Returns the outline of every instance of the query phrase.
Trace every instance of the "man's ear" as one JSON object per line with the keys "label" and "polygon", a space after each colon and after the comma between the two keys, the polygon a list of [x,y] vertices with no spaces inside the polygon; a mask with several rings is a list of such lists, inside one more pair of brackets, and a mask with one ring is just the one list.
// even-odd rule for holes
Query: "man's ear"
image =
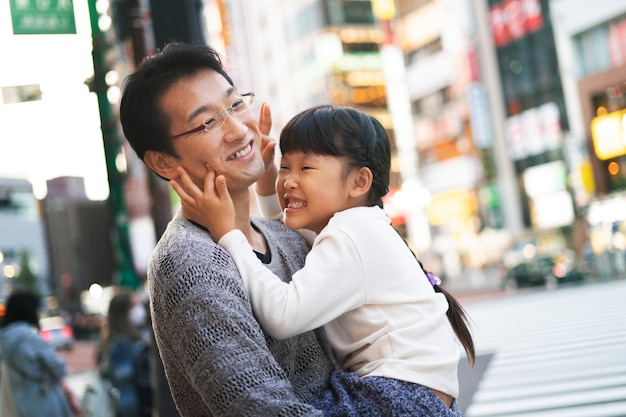
{"label": "man's ear", "polygon": [[360,197],[368,194],[372,185],[373,175],[370,169],[366,167],[361,167],[353,173],[353,180],[351,183],[351,188],[349,192],[350,196],[354,198]]}
{"label": "man's ear", "polygon": [[144,155],[144,160],[147,165],[156,173],[160,176],[168,179],[172,179],[178,177],[178,174],[176,169],[179,164],[178,164],[173,156],[166,154],[162,152],[152,151],[147,151]]}

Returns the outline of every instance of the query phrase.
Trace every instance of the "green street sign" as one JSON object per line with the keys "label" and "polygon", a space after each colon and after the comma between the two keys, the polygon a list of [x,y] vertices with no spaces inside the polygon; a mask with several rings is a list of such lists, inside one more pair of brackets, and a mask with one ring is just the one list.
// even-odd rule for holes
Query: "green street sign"
{"label": "green street sign", "polygon": [[76,28],[73,4],[73,0],[10,0],[10,5],[14,35],[33,34],[76,34]]}

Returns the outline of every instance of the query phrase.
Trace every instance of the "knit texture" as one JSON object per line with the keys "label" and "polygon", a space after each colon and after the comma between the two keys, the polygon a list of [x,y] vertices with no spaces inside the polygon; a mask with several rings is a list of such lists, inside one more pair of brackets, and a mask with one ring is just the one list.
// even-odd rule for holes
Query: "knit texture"
{"label": "knit texture", "polygon": [[[322,331],[318,330],[280,341],[265,335],[253,316],[248,297],[236,267],[229,254],[215,243],[207,232],[184,219],[178,212],[154,249],[148,271],[148,283],[155,336],[173,397],[182,416],[200,417],[205,416],[321,416],[322,414],[306,403],[316,397],[321,397],[333,367],[330,351]],[[302,267],[309,248],[301,237],[277,221],[253,219],[253,224],[265,236],[272,258],[268,267],[284,280],[289,280],[292,274]]]}

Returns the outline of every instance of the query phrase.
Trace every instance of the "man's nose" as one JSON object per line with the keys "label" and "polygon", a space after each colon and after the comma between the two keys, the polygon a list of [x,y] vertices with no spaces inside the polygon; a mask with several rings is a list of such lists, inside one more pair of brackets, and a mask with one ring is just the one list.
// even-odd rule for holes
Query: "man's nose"
{"label": "man's nose", "polygon": [[225,132],[226,136],[232,135],[237,139],[241,134],[245,134],[248,130],[248,128],[244,122],[240,118],[228,111],[224,111],[222,116],[224,119],[224,124],[221,129]]}

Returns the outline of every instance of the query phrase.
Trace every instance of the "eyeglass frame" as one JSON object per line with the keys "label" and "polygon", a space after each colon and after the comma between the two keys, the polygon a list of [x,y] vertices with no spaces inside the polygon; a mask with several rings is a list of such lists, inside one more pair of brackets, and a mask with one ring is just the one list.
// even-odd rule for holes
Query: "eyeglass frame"
{"label": "eyeglass frame", "polygon": [[[200,131],[205,130],[208,132],[213,132],[217,131],[225,124],[226,120],[226,115],[229,114],[232,118],[236,115],[244,113],[251,109],[251,105],[254,101],[255,96],[254,92],[248,92],[242,94],[236,99],[231,103],[231,105],[223,109],[220,113],[221,123],[215,128],[211,130],[206,129],[207,125],[207,121],[196,127],[182,133],[170,137],[170,139],[174,139],[189,135]],[[243,100],[247,107],[243,111],[236,112],[233,107],[236,101]],[[249,96],[249,103],[245,103],[245,102]]]}

